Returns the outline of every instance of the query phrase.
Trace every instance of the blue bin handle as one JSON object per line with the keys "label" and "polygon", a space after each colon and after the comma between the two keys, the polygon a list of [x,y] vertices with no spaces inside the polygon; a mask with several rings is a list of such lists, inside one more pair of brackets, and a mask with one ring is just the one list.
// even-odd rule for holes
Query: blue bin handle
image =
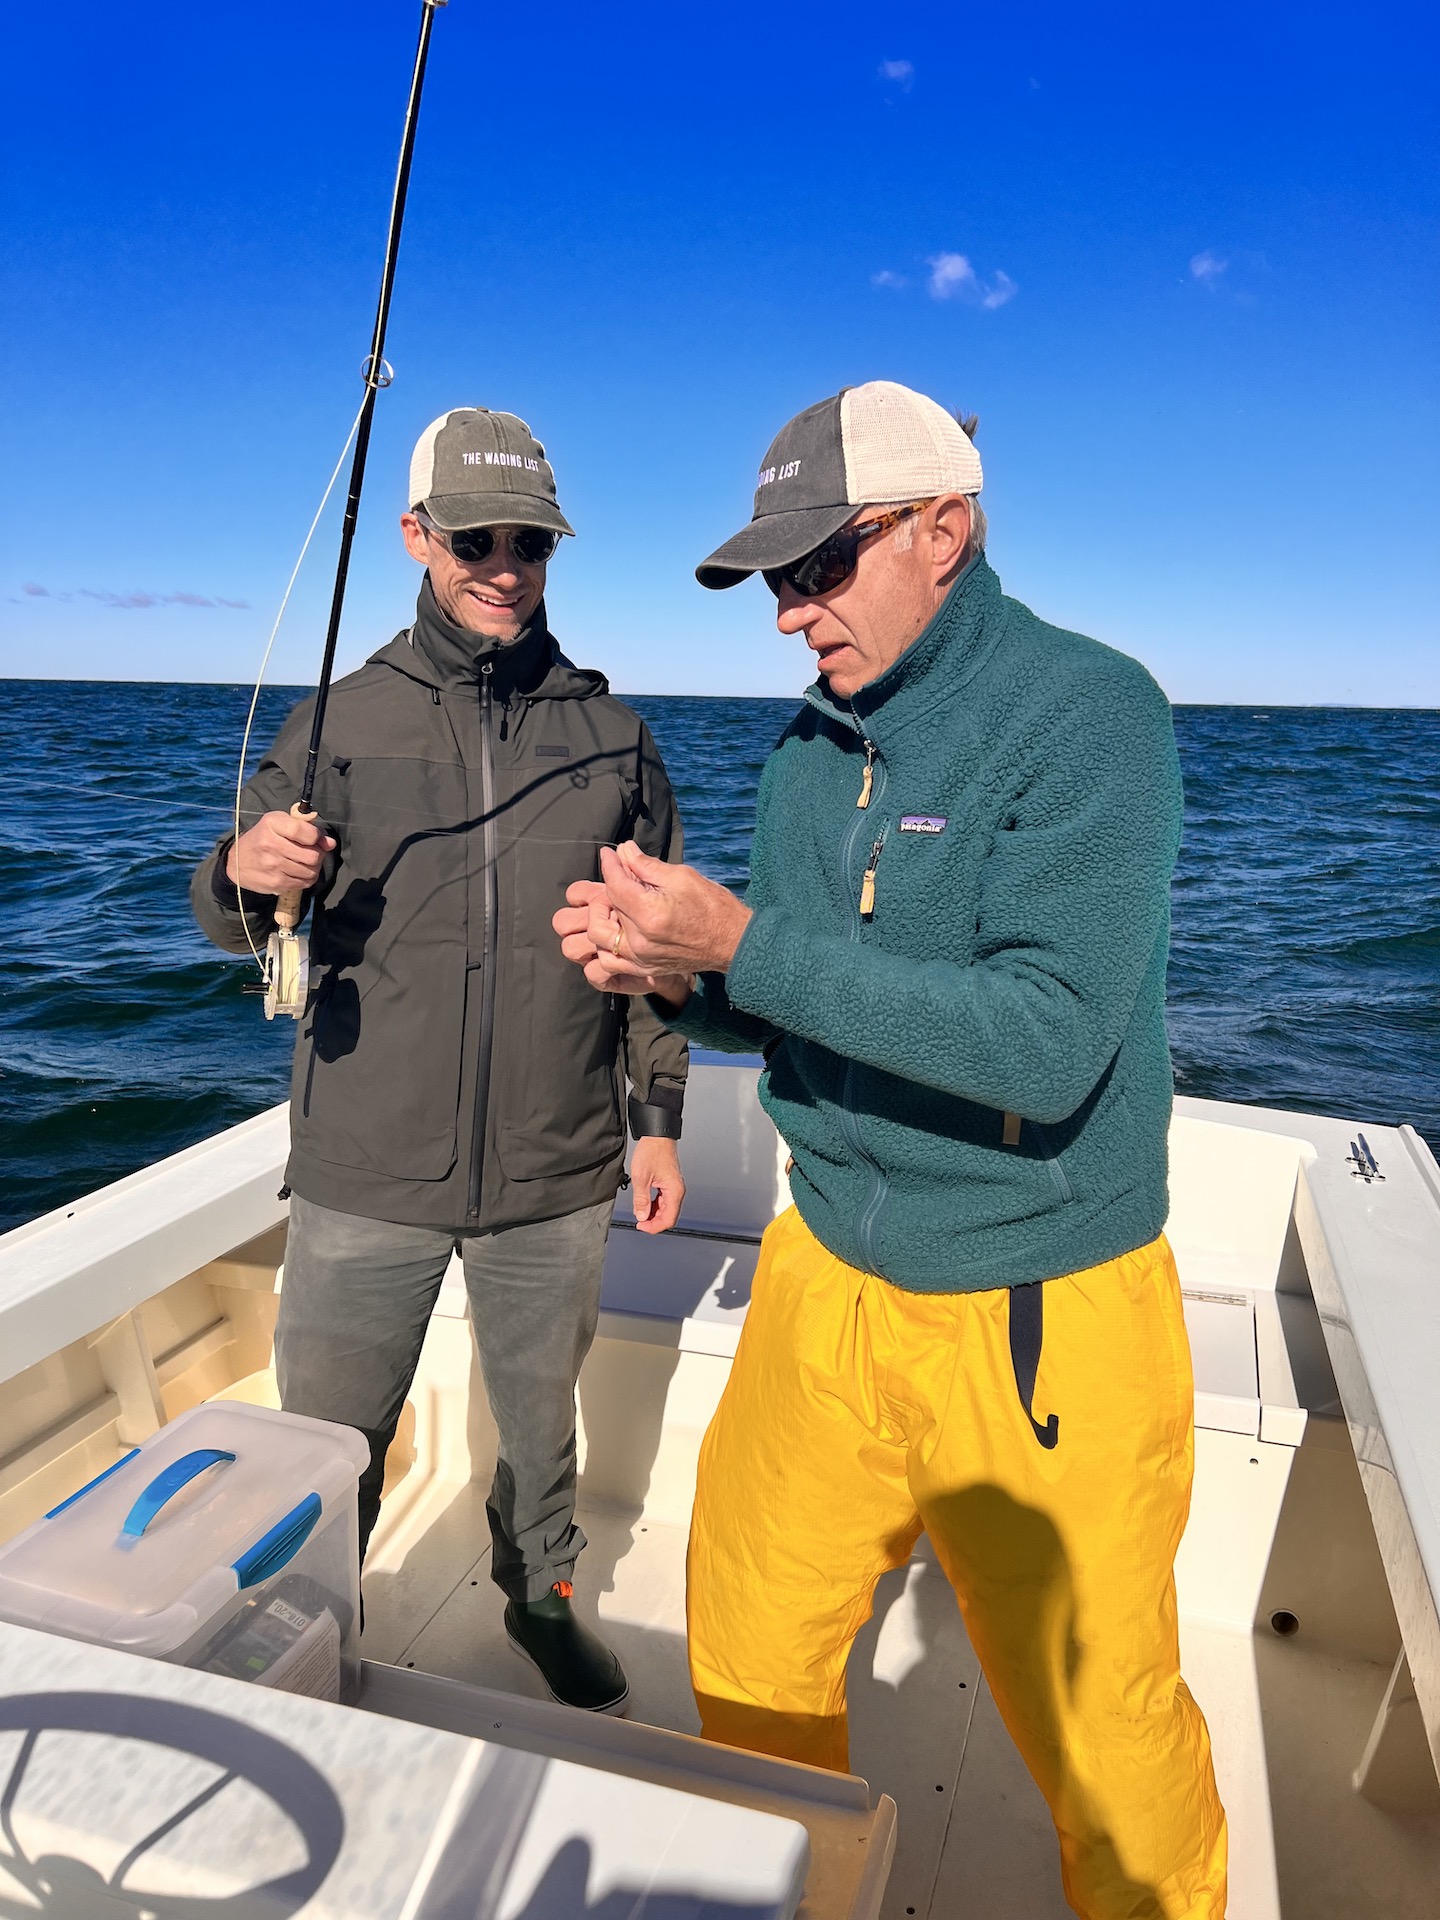
{"label": "blue bin handle", "polygon": [[141,1493],[123,1522],[121,1535],[140,1538],[164,1505],[203,1472],[220,1463],[234,1462],[236,1455],[232,1452],[210,1448],[191,1451],[170,1464]]}
{"label": "blue bin handle", "polygon": [[323,1503],[318,1493],[311,1492],[232,1565],[241,1591],[267,1580],[297,1555],[321,1517]]}

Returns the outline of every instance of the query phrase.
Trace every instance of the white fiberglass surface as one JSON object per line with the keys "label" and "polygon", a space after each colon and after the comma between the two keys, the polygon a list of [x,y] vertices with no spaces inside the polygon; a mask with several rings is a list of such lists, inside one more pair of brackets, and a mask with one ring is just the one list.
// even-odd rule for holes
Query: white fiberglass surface
{"label": "white fiberglass surface", "polygon": [[[1383,1665],[1268,1634],[1260,1663],[1251,1633],[1185,1627],[1186,1666],[1210,1723],[1220,1784],[1233,1816],[1230,1920],[1433,1920],[1433,1888],[1440,1883],[1440,1810],[1398,1818],[1356,1795],[1351,1777],[1387,1679]],[[898,1841],[882,1920],[1067,1920],[1057,1848],[1047,1809],[1004,1728],[947,1585],[923,1543],[911,1565],[881,1583],[874,1617],[857,1642],[849,1672],[853,1770],[899,1805]],[[698,1727],[683,1650],[685,1526],[582,1505],[579,1517],[590,1542],[576,1569],[577,1607],[617,1650],[631,1680],[628,1718],[693,1734]],[[536,1671],[510,1649],[502,1629],[503,1600],[482,1553],[458,1578],[421,1592],[380,1578],[367,1586],[366,1656],[534,1698],[548,1697]],[[483,1540],[483,1490],[475,1488],[445,1515],[456,1545]]]}

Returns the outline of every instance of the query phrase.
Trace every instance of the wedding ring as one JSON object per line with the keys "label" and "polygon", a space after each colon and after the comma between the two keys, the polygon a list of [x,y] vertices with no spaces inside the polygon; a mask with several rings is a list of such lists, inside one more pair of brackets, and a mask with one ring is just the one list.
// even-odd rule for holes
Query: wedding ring
{"label": "wedding ring", "polygon": [[613,939],[611,951],[613,956],[618,957],[620,953],[623,937],[623,928],[617,928]]}

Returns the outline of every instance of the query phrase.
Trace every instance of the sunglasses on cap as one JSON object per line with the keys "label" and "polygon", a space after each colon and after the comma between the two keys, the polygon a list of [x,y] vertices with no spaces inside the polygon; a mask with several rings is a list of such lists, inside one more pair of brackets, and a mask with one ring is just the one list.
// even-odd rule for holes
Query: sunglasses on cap
{"label": "sunglasses on cap", "polygon": [[451,531],[438,527],[421,509],[415,508],[411,510],[423,527],[449,550],[457,560],[467,565],[486,561],[503,541],[516,561],[531,567],[543,565],[553,556],[561,536],[556,530],[537,527],[498,529],[486,526]]}
{"label": "sunglasses on cap", "polygon": [[867,521],[845,526],[804,556],[779,568],[763,570],[763,579],[778,599],[782,584],[788,584],[803,598],[823,596],[842,584],[855,571],[861,542],[924,510],[927,501],[888,510]]}

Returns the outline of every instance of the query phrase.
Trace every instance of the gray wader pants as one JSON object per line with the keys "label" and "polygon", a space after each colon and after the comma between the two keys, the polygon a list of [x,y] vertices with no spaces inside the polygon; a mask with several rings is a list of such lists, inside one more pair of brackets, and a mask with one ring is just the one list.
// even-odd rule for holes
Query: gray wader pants
{"label": "gray wader pants", "polygon": [[553,1220],[483,1233],[411,1227],[331,1210],[293,1196],[291,1209],[276,1341],[276,1371],[284,1410],[352,1425],[370,1442],[371,1461],[359,1484],[359,1524],[362,1555],[378,1514],[385,1459],[417,1365],[431,1312],[453,1250],[461,1253],[485,1386],[499,1435],[498,1461],[487,1508],[493,1544],[492,1576],[509,1598],[535,1600],[569,1577],[586,1539],[574,1521],[576,1470],[575,1386],[597,1324],[602,1269],[612,1205],[609,1200]]}

